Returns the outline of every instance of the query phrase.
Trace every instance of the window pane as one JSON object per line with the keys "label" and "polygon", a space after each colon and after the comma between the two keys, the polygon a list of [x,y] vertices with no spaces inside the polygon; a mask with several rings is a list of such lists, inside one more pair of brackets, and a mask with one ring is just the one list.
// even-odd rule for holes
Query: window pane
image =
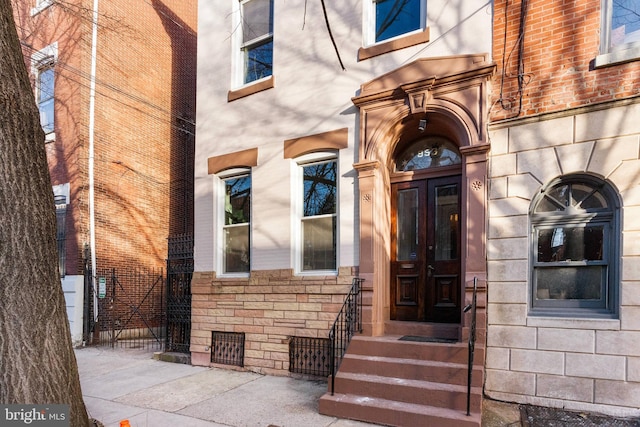
{"label": "window pane", "polygon": [[245,80],[244,83],[248,83],[266,77],[271,76],[273,71],[273,42],[270,40],[260,45],[249,47],[244,49],[245,60],[244,69]]}
{"label": "window pane", "polygon": [[249,272],[250,259],[249,244],[249,225],[226,227],[224,230],[224,273]]}
{"label": "window pane", "polygon": [[308,219],[302,221],[303,245],[303,271],[318,270],[336,270],[336,216]]}
{"label": "window pane", "polygon": [[629,43],[640,42],[640,3],[636,0],[612,0],[612,18],[610,40],[610,48],[614,48]]}
{"label": "window pane", "polygon": [[54,69],[49,67],[41,69],[38,74],[38,85],[37,89],[38,97],[38,104],[40,115],[40,119],[41,125],[45,133],[49,133],[54,131]]}
{"label": "window pane", "polygon": [[553,188],[546,193],[564,208],[568,207],[570,203],[569,198],[569,185],[560,185]]}
{"label": "window pane", "polygon": [[40,119],[40,123],[45,133],[50,133],[54,131],[54,100],[50,99],[45,102],[41,102],[39,105]]}
{"label": "window pane", "polygon": [[417,260],[418,234],[418,189],[409,189],[398,191],[397,210],[397,261]]}
{"label": "window pane", "polygon": [[602,295],[603,283],[606,283],[605,275],[606,271],[606,266],[585,266],[578,267],[538,268],[536,271],[537,286],[536,291],[536,299],[541,300],[599,300],[603,299]]}
{"label": "window pane", "polygon": [[422,139],[414,143],[397,157],[396,162],[396,171],[408,171],[426,169],[436,167],[447,166],[461,163],[461,157],[455,145],[447,140],[442,138],[432,138]]}
{"label": "window pane", "polygon": [[420,9],[420,0],[377,0],[375,5],[376,13],[376,26],[375,41],[377,42],[419,29],[421,24]]}
{"label": "window pane", "polygon": [[598,191],[589,186],[581,184],[574,184],[572,187],[572,197],[574,206],[581,209],[598,209],[607,208],[607,203],[605,197]]}
{"label": "window pane", "polygon": [[550,229],[538,229],[538,262],[579,261],[603,261],[604,233],[604,226],[588,226],[586,227],[557,227]]}
{"label": "window pane", "polygon": [[53,98],[54,90],[54,73],[53,68],[45,68],[40,70],[38,76],[39,80],[38,89],[38,99],[40,102],[48,100]]}
{"label": "window pane", "polygon": [[243,5],[242,11],[243,27],[243,44],[260,37],[272,33],[272,0],[251,0]]}
{"label": "window pane", "polygon": [[335,161],[334,161],[303,166],[304,179],[303,190],[303,216],[306,217],[319,215],[332,214],[336,213],[336,179],[337,165]]}
{"label": "window pane", "polygon": [[225,225],[248,223],[250,220],[251,176],[244,176],[225,180]]}
{"label": "window pane", "polygon": [[435,242],[435,260],[452,260],[457,259],[458,225],[459,216],[458,189],[457,185],[449,185],[436,188],[435,213],[436,217],[435,222],[436,237]]}

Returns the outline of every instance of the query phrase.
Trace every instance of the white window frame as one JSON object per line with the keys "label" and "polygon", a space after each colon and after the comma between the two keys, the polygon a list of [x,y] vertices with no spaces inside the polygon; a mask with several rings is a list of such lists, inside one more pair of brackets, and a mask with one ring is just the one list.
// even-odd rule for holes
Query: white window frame
{"label": "white window frame", "polygon": [[32,8],[30,12],[31,16],[35,16],[36,15],[50,6],[54,4],[54,0],[36,0],[36,6]]}
{"label": "white window frame", "polygon": [[[244,49],[253,45],[259,44],[266,40],[271,39],[273,44],[274,34],[272,30],[272,32],[252,40],[248,43],[243,43],[243,35],[242,12],[243,5],[252,0],[233,0],[234,4],[232,23],[233,32],[232,43],[232,88],[236,89],[245,86],[249,86],[268,79],[273,76],[273,68],[271,75],[245,83],[244,60]],[[272,50],[272,68],[273,66],[274,53]],[[273,15],[270,19],[274,20]],[[275,10],[275,3],[273,7]],[[276,13],[274,11],[272,15]]]}
{"label": "white window frame", "polygon": [[[54,42],[48,46],[34,53],[31,58],[31,71],[35,79],[35,92],[36,103],[39,107],[39,76],[42,71],[50,68],[54,69],[54,80],[56,76],[54,67],[58,59],[58,43]],[[50,142],[55,140],[55,130],[52,131],[45,134],[45,142]],[[55,95],[54,97],[54,128],[55,126]],[[55,84],[54,86],[54,92],[55,90]]]}
{"label": "white window frame", "polygon": [[627,62],[634,60],[640,59],[640,41],[622,44],[610,49],[613,13],[613,4],[615,0],[601,0],[601,16],[600,39],[600,53],[595,59],[595,67],[599,67]]}
{"label": "white window frame", "polygon": [[[303,155],[293,159],[292,184],[291,194],[293,195],[292,211],[293,225],[292,234],[293,238],[292,251],[292,258],[294,261],[294,271],[299,275],[338,275],[340,256],[340,221],[339,214],[340,208],[339,204],[340,198],[340,166],[338,152],[334,151],[323,151]],[[305,270],[303,264],[303,258],[304,254],[302,247],[304,240],[302,223],[304,219],[303,212],[304,208],[302,196],[304,193],[304,167],[310,165],[330,161],[336,162],[336,209],[335,213],[327,216],[333,216],[336,222],[335,251],[335,269],[325,270]]]}
{"label": "white window frame", "polygon": [[404,37],[408,35],[418,33],[424,31],[426,27],[427,4],[427,0],[420,0],[420,26],[418,29],[407,32],[391,38],[386,39],[376,42],[375,38],[376,26],[376,0],[365,0],[363,3],[364,7],[363,16],[363,24],[364,46],[370,46],[381,43],[384,43]]}
{"label": "white window frame", "polygon": [[[225,272],[225,251],[224,230],[229,227],[225,223],[225,213],[226,193],[225,182],[230,179],[237,178],[248,175],[252,180],[251,168],[233,168],[219,172],[216,176],[217,181],[216,190],[217,193],[215,198],[216,202],[215,213],[216,217],[215,221],[216,248],[217,246],[215,265],[219,277],[249,277],[251,269],[251,256],[253,255],[252,246],[252,233],[253,203],[251,203],[250,212],[250,217],[248,225],[249,229],[249,249],[250,259],[248,272]],[[253,195],[253,182],[251,182],[251,198]]]}

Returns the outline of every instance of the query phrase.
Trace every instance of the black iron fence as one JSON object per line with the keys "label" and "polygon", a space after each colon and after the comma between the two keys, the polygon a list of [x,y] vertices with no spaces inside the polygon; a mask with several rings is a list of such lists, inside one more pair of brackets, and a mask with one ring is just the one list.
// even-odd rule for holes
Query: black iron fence
{"label": "black iron fence", "polygon": [[166,278],[167,314],[165,351],[171,351],[185,353],[189,353],[191,328],[191,290],[190,286],[194,268],[193,259],[193,247],[194,239],[193,234],[181,234],[168,238],[167,279]]}
{"label": "black iron fence", "polygon": [[362,332],[362,297],[361,286],[364,279],[354,278],[352,282],[352,286],[334,323],[329,333],[330,347],[330,358],[331,390],[332,396],[335,383],[335,377],[351,339],[357,332]]}
{"label": "black iron fence", "polygon": [[110,268],[97,271],[93,278],[89,250],[85,247],[84,260],[85,291],[83,337],[85,344],[141,348],[188,353],[190,349],[191,319],[191,281],[193,273],[193,234],[181,234],[169,238],[166,277],[162,269],[150,270],[136,269],[130,270]]}
{"label": "black iron fence", "polygon": [[97,321],[94,326],[93,337],[93,343],[99,345],[105,345],[129,348],[152,348],[161,350],[164,344],[165,330],[165,316],[166,310],[164,290],[164,275],[162,269],[149,271],[139,270],[124,271],[113,269],[98,271],[96,275],[95,291],[97,296]]}

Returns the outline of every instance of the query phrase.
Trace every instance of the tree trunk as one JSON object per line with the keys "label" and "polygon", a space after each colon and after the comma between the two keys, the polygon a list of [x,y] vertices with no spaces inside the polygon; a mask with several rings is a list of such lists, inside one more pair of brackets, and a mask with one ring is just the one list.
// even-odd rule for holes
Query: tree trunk
{"label": "tree trunk", "polygon": [[82,397],[76,360],[72,345],[64,298],[57,267],[56,223],[53,196],[44,146],[44,134],[40,126],[39,116],[25,66],[13,18],[10,0],[0,0],[0,402],[6,404],[70,404],[70,426],[88,427],[90,423]]}

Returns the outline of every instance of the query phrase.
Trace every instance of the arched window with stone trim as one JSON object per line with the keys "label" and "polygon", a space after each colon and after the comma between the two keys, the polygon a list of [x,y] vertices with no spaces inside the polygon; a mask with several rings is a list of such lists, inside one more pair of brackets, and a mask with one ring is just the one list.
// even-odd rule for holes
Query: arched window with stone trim
{"label": "arched window with stone trim", "polygon": [[605,181],[593,176],[584,174],[574,174],[557,178],[544,187],[532,202],[530,214],[532,253],[531,294],[531,314],[548,315],[567,317],[616,317],[618,312],[620,224],[620,207],[618,195],[614,188]]}

